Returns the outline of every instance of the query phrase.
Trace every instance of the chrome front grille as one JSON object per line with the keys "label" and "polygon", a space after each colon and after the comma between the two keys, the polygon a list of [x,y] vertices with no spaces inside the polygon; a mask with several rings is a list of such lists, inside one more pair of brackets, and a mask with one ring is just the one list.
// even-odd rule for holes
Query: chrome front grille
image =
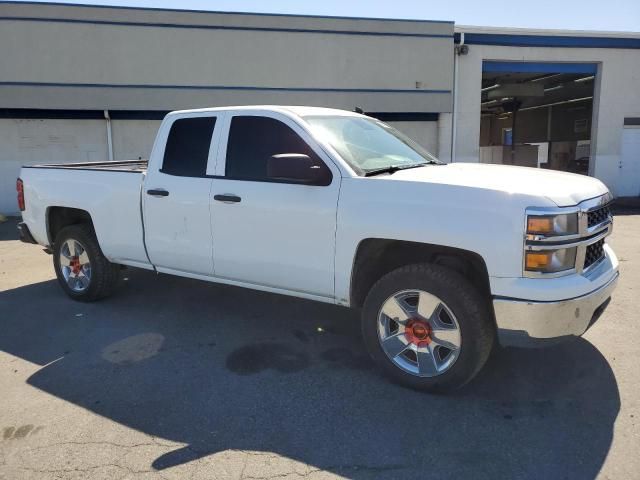
{"label": "chrome front grille", "polygon": [[604,256],[604,239],[600,240],[587,246],[585,253],[584,268],[585,270],[602,259]]}
{"label": "chrome front grille", "polygon": [[598,225],[608,220],[611,215],[610,209],[609,205],[605,205],[605,206],[592,210],[587,213],[587,224],[588,228]]}

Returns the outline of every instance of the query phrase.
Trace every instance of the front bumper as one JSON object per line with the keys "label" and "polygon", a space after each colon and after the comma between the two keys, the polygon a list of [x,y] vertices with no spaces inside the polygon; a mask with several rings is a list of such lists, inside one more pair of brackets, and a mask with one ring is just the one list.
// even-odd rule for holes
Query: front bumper
{"label": "front bumper", "polygon": [[611,280],[591,293],[575,298],[556,301],[532,301],[516,299],[494,298],[493,303],[500,344],[504,346],[529,347],[536,347],[555,343],[564,338],[581,335],[595,322],[606,307],[619,278],[617,271]]}

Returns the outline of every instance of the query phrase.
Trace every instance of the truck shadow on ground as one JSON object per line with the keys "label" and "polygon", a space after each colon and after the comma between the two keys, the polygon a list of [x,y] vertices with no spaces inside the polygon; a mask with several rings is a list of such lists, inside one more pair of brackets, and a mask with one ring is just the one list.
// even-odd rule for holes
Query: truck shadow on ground
{"label": "truck shadow on ground", "polygon": [[587,341],[579,339],[543,351],[507,349],[497,350],[480,376],[464,389],[451,396],[426,395],[391,384],[371,367],[360,339],[357,314],[349,310],[302,300],[130,270],[115,297],[97,304],[79,304],[66,299],[53,280],[0,293],[3,332],[0,336],[0,350],[44,366],[27,380],[30,385],[131,428],[161,438],[189,444],[162,455],[151,464],[158,471],[229,449],[271,452],[350,478],[425,478],[429,477],[494,478],[595,478],[612,443],[613,425],[621,405],[616,380],[605,358]]}
{"label": "truck shadow on ground", "polygon": [[0,221],[0,241],[14,240],[18,240],[19,236],[17,230],[17,225],[19,221],[17,217],[9,217],[3,222]]}

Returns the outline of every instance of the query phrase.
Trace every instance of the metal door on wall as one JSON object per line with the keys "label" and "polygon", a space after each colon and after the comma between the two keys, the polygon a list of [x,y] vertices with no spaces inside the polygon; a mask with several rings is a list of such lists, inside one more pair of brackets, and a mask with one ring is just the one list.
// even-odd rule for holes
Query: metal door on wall
{"label": "metal door on wall", "polygon": [[623,197],[628,196],[640,196],[640,125],[634,125],[632,126],[625,126],[623,130],[620,163],[618,187],[616,192],[617,196]]}

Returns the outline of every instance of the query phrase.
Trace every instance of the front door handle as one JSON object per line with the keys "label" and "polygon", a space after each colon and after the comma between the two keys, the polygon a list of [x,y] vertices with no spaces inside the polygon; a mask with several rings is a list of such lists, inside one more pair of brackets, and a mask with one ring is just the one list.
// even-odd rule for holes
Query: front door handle
{"label": "front door handle", "polygon": [[150,189],[145,192],[149,195],[159,197],[165,197],[169,195],[169,191],[162,189]]}
{"label": "front door handle", "polygon": [[226,203],[237,203],[241,202],[241,197],[238,196],[233,194],[216,194],[218,195],[214,195],[214,200],[220,201]]}

